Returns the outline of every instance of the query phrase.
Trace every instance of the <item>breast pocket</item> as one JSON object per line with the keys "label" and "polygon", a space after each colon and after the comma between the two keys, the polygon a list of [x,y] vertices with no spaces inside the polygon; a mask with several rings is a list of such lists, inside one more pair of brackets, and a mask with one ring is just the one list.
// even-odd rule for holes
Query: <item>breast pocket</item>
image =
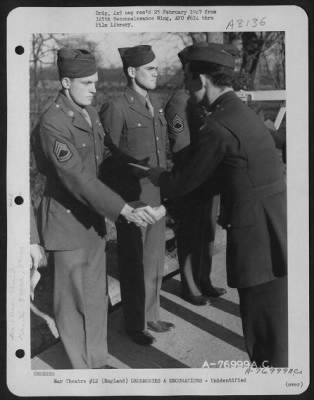
{"label": "breast pocket", "polygon": [[153,134],[153,129],[149,122],[150,121],[137,120],[132,121],[127,121],[126,128],[126,132],[128,148],[129,152],[133,155],[137,157],[145,157],[148,151],[149,151],[154,139]]}
{"label": "breast pocket", "polygon": [[81,135],[75,137],[75,145],[78,152],[81,157],[84,161],[88,158],[93,151],[94,146],[93,142],[93,138],[89,134],[85,133],[87,134],[79,134]]}

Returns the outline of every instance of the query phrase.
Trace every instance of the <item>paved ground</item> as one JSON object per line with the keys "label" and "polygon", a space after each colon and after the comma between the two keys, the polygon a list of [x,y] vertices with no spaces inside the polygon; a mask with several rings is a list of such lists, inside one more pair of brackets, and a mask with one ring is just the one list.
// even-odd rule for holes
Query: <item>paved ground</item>
{"label": "paved ground", "polygon": [[[154,334],[157,339],[153,346],[145,347],[134,344],[123,332],[122,323],[122,307],[117,307],[109,314],[108,329],[108,344],[110,356],[109,364],[117,368],[193,368],[201,367],[205,362],[214,363],[220,360],[247,360],[242,334],[241,321],[239,317],[238,300],[237,292],[229,288],[227,294],[221,298],[213,300],[211,305],[197,307],[190,304],[180,298],[180,285],[179,276],[177,275],[164,282],[161,295],[162,319],[175,323],[176,328],[167,333]],[[69,362],[66,357],[62,345],[59,341],[55,341],[50,347],[36,356],[32,360],[32,369],[63,369],[70,368]],[[225,266],[225,235],[223,231],[218,229],[216,240],[217,253],[214,257],[213,268],[213,282],[218,286],[226,287]]]}

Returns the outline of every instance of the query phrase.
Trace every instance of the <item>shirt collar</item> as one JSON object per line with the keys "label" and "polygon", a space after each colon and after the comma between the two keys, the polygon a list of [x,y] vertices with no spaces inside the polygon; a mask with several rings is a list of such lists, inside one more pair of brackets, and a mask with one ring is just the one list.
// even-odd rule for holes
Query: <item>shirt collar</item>
{"label": "shirt collar", "polygon": [[126,94],[130,102],[134,102],[136,100],[140,102],[141,104],[145,106],[146,102],[146,97],[142,95],[132,88],[133,87],[128,86],[126,90]]}

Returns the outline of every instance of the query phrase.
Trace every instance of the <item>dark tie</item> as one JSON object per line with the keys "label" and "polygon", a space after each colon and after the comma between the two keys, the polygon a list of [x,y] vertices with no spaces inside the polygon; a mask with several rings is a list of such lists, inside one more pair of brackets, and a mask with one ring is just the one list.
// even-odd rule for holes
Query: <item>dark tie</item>
{"label": "dark tie", "polygon": [[146,99],[145,106],[150,113],[153,118],[154,116],[154,109],[152,103],[151,103],[149,98],[148,95],[147,95],[145,99]]}
{"label": "dark tie", "polygon": [[81,111],[81,113],[86,121],[91,128],[92,126],[92,124],[91,119],[89,115],[89,114],[85,108],[82,108]]}

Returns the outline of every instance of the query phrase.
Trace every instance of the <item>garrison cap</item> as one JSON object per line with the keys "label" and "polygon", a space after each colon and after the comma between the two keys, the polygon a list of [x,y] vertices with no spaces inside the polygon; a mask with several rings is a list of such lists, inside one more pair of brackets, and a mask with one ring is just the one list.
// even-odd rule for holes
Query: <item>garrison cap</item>
{"label": "garrison cap", "polygon": [[210,63],[216,64],[231,68],[234,68],[234,60],[233,56],[237,54],[237,49],[232,45],[227,45],[215,43],[197,43],[197,44],[189,46],[184,49],[178,53],[178,57],[183,65],[190,62],[200,61]]}
{"label": "garrison cap", "polygon": [[59,50],[57,54],[57,64],[60,78],[66,77],[71,78],[78,78],[90,76],[97,72],[96,63],[95,57],[88,51],[83,49],[73,49],[64,47]]}
{"label": "garrison cap", "polygon": [[153,61],[156,57],[150,45],[139,45],[139,46],[123,48],[118,49],[124,66],[137,67],[147,64]]}

